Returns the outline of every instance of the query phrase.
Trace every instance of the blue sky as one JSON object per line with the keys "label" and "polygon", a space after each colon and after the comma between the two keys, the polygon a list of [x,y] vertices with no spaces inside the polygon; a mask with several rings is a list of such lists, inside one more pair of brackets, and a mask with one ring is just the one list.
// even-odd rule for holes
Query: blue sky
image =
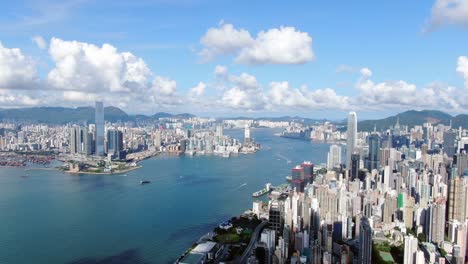
{"label": "blue sky", "polygon": [[[78,106],[91,104],[97,99],[119,106],[131,113],[147,113],[159,111],[188,112],[213,116],[223,115],[274,116],[297,114],[310,117],[340,118],[349,110],[356,110],[364,118],[385,116],[407,109],[438,109],[453,113],[467,113],[468,68],[464,59],[468,54],[468,4],[466,0],[413,1],[257,1],[168,1],[35,1],[3,1],[0,10],[0,41],[5,55],[0,57],[0,68],[17,67],[33,69],[36,73],[22,72],[0,82],[0,102],[6,107],[46,105]],[[119,58],[126,57],[121,53],[129,52],[137,59],[141,59],[146,68],[137,73],[131,72],[137,84],[128,85],[128,74],[121,73],[136,64],[125,62],[111,66],[106,52],[98,53],[104,43],[116,49],[112,54]],[[99,51],[88,56],[102,57],[103,62],[79,64],[93,59],[73,52],[74,67],[68,66],[67,54],[63,54],[64,45],[75,45],[84,53],[93,44]],[[227,30],[230,25],[233,40],[241,39],[236,34],[244,30],[250,35],[245,42],[226,47],[222,40],[229,37]],[[8,52],[16,47],[27,60],[16,63],[5,62],[19,58]],[[202,43],[210,28],[220,33],[209,43]],[[276,37],[268,45],[257,36],[262,31]],[[207,60],[200,54],[205,48],[216,54]],[[293,56],[302,48],[306,54],[302,58],[287,56],[289,51]],[[277,58],[276,46],[281,46],[285,57]],[[228,69],[222,75],[214,73],[216,66]],[[256,82],[245,85],[244,79],[253,77]],[[43,40],[42,48],[38,46],[33,37]],[[97,72],[114,67],[117,69],[103,74]],[[70,80],[71,76],[79,76],[88,81],[82,82],[77,78]],[[197,93],[191,89],[201,82]],[[298,35],[296,43],[287,39]],[[240,58],[243,53],[248,54],[246,59]],[[60,73],[51,76],[53,69]],[[51,39],[59,40],[52,45]]]}

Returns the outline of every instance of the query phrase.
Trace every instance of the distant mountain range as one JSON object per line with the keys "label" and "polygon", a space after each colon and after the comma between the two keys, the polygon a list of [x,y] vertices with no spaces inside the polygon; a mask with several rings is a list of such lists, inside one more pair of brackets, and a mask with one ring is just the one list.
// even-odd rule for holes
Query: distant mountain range
{"label": "distant mountain range", "polygon": [[[85,122],[94,122],[94,107],[88,107],[67,108],[63,107],[35,107],[33,108],[0,109],[0,120],[10,120],[57,124]],[[358,122],[358,131],[372,131],[375,125],[378,130],[386,129],[395,124],[398,116],[400,125],[407,125],[411,127],[417,125],[421,125],[427,122],[449,124],[452,119],[452,126],[468,128],[468,115],[462,114],[454,116],[440,111],[430,110],[419,111],[411,110],[396,115],[381,119],[375,120],[366,120]],[[151,115],[130,115],[119,108],[110,106],[104,108],[105,120],[113,122],[120,121],[149,121],[156,120],[160,118],[180,118],[187,119],[196,116],[188,113],[176,114],[161,112]],[[281,117],[268,117],[252,118],[257,120],[261,119],[275,121],[300,121],[309,124],[326,121],[326,119],[314,119],[295,116],[285,116]],[[231,118],[219,118],[222,119],[253,119],[250,117],[233,117]],[[346,121],[337,123],[346,126]]]}
{"label": "distant mountain range", "polygon": [[[32,108],[0,109],[0,119],[7,120],[26,121],[53,124],[62,124],[72,122],[94,122],[95,116],[95,109],[92,107],[79,107],[75,108],[55,107],[35,107]],[[156,120],[160,118],[174,117],[175,118],[188,118],[195,116],[187,113],[173,115],[168,113],[160,112],[150,116],[146,115],[129,115],[118,107],[109,106],[104,108],[105,120],[113,122],[119,121],[126,122],[124,121],[147,120]]]}
{"label": "distant mountain range", "polygon": [[468,128],[468,115],[464,114],[460,114],[455,116],[439,111],[433,110],[424,110],[420,111],[412,110],[408,110],[410,111],[403,112],[396,115],[381,119],[375,120],[366,120],[358,122],[358,131],[371,131],[374,129],[374,125],[378,130],[383,130],[395,125],[398,118],[400,124],[412,127],[416,125],[421,125],[428,122],[436,124],[437,123],[441,123],[447,125],[452,121],[452,127],[457,128],[461,126],[464,128]]}

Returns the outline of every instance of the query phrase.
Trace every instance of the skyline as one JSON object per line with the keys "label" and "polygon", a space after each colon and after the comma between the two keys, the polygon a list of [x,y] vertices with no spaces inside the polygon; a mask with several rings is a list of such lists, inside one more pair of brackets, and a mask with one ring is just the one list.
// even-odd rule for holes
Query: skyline
{"label": "skyline", "polygon": [[[348,111],[358,111],[362,119],[387,116],[410,109],[435,109],[452,113],[467,113],[468,92],[468,54],[463,45],[468,39],[466,32],[468,24],[468,2],[459,0],[439,0],[420,4],[397,1],[383,6],[368,2],[360,6],[340,3],[340,9],[329,3],[302,4],[294,3],[284,6],[253,4],[248,11],[244,2],[213,3],[208,1],[148,1],[135,4],[120,2],[111,5],[105,2],[81,1],[58,2],[50,1],[30,1],[4,4],[0,21],[0,101],[4,107],[62,106],[69,107],[92,105],[97,99],[118,107],[129,113],[188,112],[203,116],[216,109],[220,116],[247,116],[251,117],[287,115],[334,119],[345,116]],[[272,15],[266,17],[253,17],[261,11]]]}

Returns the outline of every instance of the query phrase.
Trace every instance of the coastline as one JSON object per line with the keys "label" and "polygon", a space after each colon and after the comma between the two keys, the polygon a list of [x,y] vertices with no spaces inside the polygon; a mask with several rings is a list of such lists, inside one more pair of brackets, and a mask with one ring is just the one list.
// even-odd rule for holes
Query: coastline
{"label": "coastline", "polygon": [[138,169],[142,167],[142,165],[139,165],[137,166],[123,170],[107,172],[94,172],[76,171],[65,171],[57,169],[58,170],[69,174],[73,174],[75,175],[79,174],[83,174],[102,175],[108,175],[119,174],[129,172]]}

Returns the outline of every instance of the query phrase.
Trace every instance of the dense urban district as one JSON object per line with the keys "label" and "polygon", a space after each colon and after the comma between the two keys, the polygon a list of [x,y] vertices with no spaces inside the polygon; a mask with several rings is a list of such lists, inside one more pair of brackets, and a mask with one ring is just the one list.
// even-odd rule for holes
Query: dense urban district
{"label": "dense urban district", "polygon": [[[284,179],[285,183],[275,186],[267,183],[265,188],[253,194],[253,206],[240,215],[227,219],[197,241],[177,259],[177,263],[401,263],[409,264],[440,263],[465,263],[467,253],[468,223],[468,136],[466,128],[432,118],[418,126],[401,125],[398,116],[393,125],[377,128],[377,120],[373,130],[358,131],[357,113],[351,112],[345,122],[263,119],[234,118],[228,119],[203,118],[192,116],[168,116],[145,122],[125,121],[105,121],[103,102],[96,102],[94,122],[74,122],[59,124],[4,120],[0,123],[0,166],[25,167],[29,169],[60,169],[67,173],[106,174],[124,173],[140,167],[139,161],[157,155],[217,155],[228,158],[243,154],[252,154],[262,148],[254,139],[255,128],[262,127],[278,129],[277,136],[294,139],[330,142],[327,164],[316,164],[312,161],[305,161],[291,168],[291,174]],[[243,130],[244,139],[232,138],[223,132],[227,129]]]}
{"label": "dense urban district", "polygon": [[[347,130],[343,133],[333,131],[326,136],[337,144],[330,145],[327,164],[321,167],[307,161],[292,168],[288,187],[278,188],[267,185],[268,200],[255,200],[251,209],[221,224],[211,232],[204,236],[177,260],[178,263],[360,263],[403,263],[407,264],[442,263],[462,264],[466,260],[468,232],[468,137],[466,128],[428,122],[414,127],[400,125],[399,119],[388,129],[370,132],[357,132],[357,113],[350,112],[347,121]],[[323,135],[318,132],[328,125],[322,125],[317,128],[297,129],[290,126],[280,135],[301,139]],[[346,145],[346,155],[342,155],[342,145]]]}

